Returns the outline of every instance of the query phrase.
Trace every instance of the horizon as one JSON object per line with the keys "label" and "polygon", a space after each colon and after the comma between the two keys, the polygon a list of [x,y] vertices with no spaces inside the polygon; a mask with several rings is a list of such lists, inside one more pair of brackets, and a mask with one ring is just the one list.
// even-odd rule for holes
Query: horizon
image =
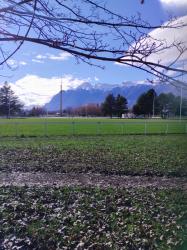
{"label": "horizon", "polygon": [[[132,82],[117,84],[92,84],[87,82],[82,84],[75,88],[64,90],[62,96],[62,103],[63,109],[70,108],[68,107],[76,108],[87,105],[92,104],[102,104],[108,94],[113,94],[115,97],[119,94],[127,99],[129,108],[132,108],[136,102],[139,96],[151,89],[154,89],[157,95],[163,93],[167,94],[172,93],[176,96],[180,96],[180,89],[174,87],[167,83],[163,84],[155,84],[147,82],[143,83],[135,84]],[[38,105],[40,107],[42,107],[49,111],[56,111],[60,109],[59,104],[60,106],[60,89],[59,92],[54,95],[49,101],[43,105]],[[187,92],[183,92],[183,97],[186,98],[187,96]],[[28,108],[36,107],[38,106],[36,105],[32,105]]]}
{"label": "horizon", "polygon": [[[141,84],[141,83],[158,81],[148,74],[140,70],[115,63],[103,63],[99,62],[99,65],[103,65],[105,69],[101,69],[95,66],[91,66],[83,62],[77,63],[74,57],[66,52],[59,52],[47,47],[25,43],[21,49],[17,52],[13,58],[9,59],[8,63],[11,68],[11,70],[6,66],[3,68],[2,75],[6,75],[7,77],[0,76],[0,87],[6,80],[10,84],[13,90],[16,94],[26,106],[36,104],[43,105],[49,101],[59,90],[62,82],[63,90],[74,89],[84,83],[88,82],[94,85],[101,84],[109,84],[111,85],[131,82]],[[133,15],[140,13],[144,19],[153,24],[166,23],[171,15],[176,17],[179,20],[187,20],[186,9],[187,11],[187,1],[171,1],[165,0],[147,1],[142,5],[137,1],[133,1],[127,0],[125,4],[128,10],[124,9],[124,2],[120,0],[117,4],[109,3],[109,8],[115,11],[128,16],[129,11]],[[170,40],[176,37],[183,39],[184,43],[187,44],[185,36],[187,30],[187,26],[182,29],[177,29],[172,35],[172,31],[166,31],[165,38],[162,29],[154,29],[149,33],[158,37]],[[171,60],[172,55],[176,53],[176,51],[170,51],[166,54],[160,55],[162,60]],[[186,60],[187,62],[187,53],[185,53],[182,59],[180,58],[179,62],[183,63],[184,69],[187,69]],[[157,56],[150,59],[154,61],[158,60]],[[157,11],[157,15],[155,15],[155,8]]]}

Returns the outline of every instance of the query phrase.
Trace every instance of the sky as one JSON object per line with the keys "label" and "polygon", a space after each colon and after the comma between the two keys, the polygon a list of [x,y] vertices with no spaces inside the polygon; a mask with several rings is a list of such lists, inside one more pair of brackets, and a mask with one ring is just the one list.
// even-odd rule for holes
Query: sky
{"label": "sky", "polygon": [[[0,78],[0,84],[2,84],[6,81],[11,84],[11,86],[14,91],[24,103],[26,106],[35,105],[42,105],[49,101],[53,95],[59,92],[61,82],[64,90],[76,87],[85,82],[89,82],[93,84],[102,83],[116,84],[124,82],[143,82],[152,77],[141,70],[137,70],[131,67],[123,67],[114,63],[99,63],[106,68],[104,69],[88,65],[82,62],[78,63],[69,53],[57,51],[51,48],[25,43],[19,51],[9,60],[9,64],[12,68],[11,70],[5,67]],[[181,18],[187,22],[187,0],[145,0],[145,4],[140,4],[140,0],[119,0],[117,1],[108,1],[108,7],[112,10],[124,15],[134,15],[141,12],[142,18],[153,24],[158,24],[166,22],[171,15]],[[185,39],[185,29],[175,32],[168,31],[164,33],[168,39]],[[172,57],[175,53],[175,51],[168,51],[168,54],[160,55],[162,60]],[[163,37],[163,31],[157,30],[152,30],[152,34],[156,37]],[[156,60],[159,58],[152,58],[152,60]]]}

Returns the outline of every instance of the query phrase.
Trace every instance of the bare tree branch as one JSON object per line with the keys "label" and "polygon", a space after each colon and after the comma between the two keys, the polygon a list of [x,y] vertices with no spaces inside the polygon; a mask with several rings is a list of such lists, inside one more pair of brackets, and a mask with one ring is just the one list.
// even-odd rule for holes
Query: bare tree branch
{"label": "bare tree branch", "polygon": [[[162,80],[167,80],[175,84],[179,84],[178,78],[180,74],[186,74],[187,71],[178,66],[178,62],[187,51],[186,45],[181,41],[177,41],[167,44],[167,41],[152,37],[151,32],[154,29],[166,30],[171,29],[175,30],[187,27],[187,23],[171,20],[163,25],[152,25],[142,19],[140,15],[129,17],[122,16],[108,9],[106,5],[94,0],[22,0],[10,0],[8,1],[2,0],[3,5],[0,8],[0,43],[1,50],[0,65],[4,64],[20,49],[24,42],[39,44],[70,53],[77,59],[80,59],[88,64],[95,65],[94,61],[106,61],[120,64],[140,69]],[[150,60],[151,56],[164,52],[173,48],[176,48],[177,54],[173,61],[166,64],[159,60],[155,61]],[[15,48],[7,54],[6,43],[16,44]],[[172,74],[172,78],[168,73]]]}

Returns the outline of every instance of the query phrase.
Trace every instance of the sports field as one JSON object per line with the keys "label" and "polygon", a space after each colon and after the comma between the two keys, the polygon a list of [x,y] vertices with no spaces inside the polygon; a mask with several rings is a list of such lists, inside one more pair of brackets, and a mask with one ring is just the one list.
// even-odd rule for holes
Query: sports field
{"label": "sports field", "polygon": [[110,175],[117,174],[115,175],[158,176],[175,176],[180,177],[187,176],[187,135],[129,135],[125,136],[115,135],[103,135],[99,136],[65,136],[58,138],[20,138],[16,139],[12,138],[2,138],[0,142],[0,171],[5,172],[44,172],[51,173],[55,172],[64,173],[90,173]]}
{"label": "sports field", "polygon": [[28,118],[24,119],[0,119],[0,136],[51,136],[74,135],[112,135],[135,134],[183,134],[187,133],[187,120],[175,120],[153,119],[120,119],[98,118]]}
{"label": "sports field", "polygon": [[186,228],[187,208],[186,182],[187,172],[187,146],[186,121],[167,120],[99,119],[56,119],[30,119],[20,119],[0,120],[1,135],[0,146],[0,249],[19,249],[23,250],[44,249],[48,250],[61,249],[122,250],[143,249],[162,250],[187,250],[187,232]]}

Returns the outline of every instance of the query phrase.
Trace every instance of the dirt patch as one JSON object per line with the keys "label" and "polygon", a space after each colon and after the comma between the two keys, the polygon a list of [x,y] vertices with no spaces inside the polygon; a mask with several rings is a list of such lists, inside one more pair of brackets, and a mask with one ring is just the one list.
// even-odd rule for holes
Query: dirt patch
{"label": "dirt patch", "polygon": [[[187,177],[186,162],[186,154],[182,153],[164,150],[164,152],[159,152],[155,149],[148,151],[142,151],[135,147],[128,150],[113,150],[108,147],[94,149],[90,151],[90,148],[82,150],[77,148],[71,149],[65,149],[61,150],[52,146],[41,148],[9,149],[0,149],[0,172],[39,172],[51,173],[55,172],[64,174],[68,173],[75,174],[85,174],[89,173],[105,175],[114,175],[150,176]],[[169,157],[165,157],[166,153]]]}
{"label": "dirt patch", "polygon": [[25,173],[21,172],[14,172],[10,173],[0,173],[0,186],[5,186],[9,185],[18,186],[55,186],[59,187],[68,186],[89,186],[106,188],[109,187],[118,187],[125,188],[136,187],[134,188],[143,187],[155,187],[159,189],[166,188],[181,188],[187,190],[187,185],[186,178],[177,178],[157,177],[135,176],[123,176],[113,175],[107,176],[109,175],[93,174],[94,173],[88,174],[75,174],[49,173],[39,173],[29,172]]}

